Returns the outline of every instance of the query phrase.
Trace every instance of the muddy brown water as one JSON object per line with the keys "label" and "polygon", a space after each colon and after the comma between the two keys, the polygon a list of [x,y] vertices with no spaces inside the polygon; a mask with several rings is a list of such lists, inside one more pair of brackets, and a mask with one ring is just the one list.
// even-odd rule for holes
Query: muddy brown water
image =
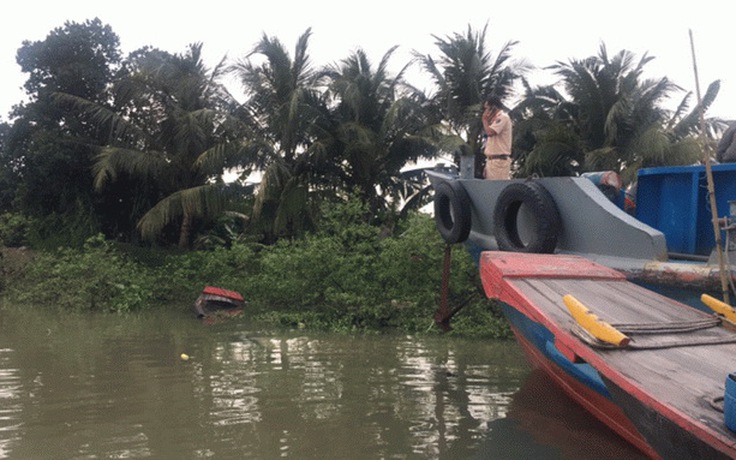
{"label": "muddy brown water", "polygon": [[205,326],[191,316],[189,310],[148,313],[134,316],[53,314],[39,311],[22,311],[6,306],[0,310],[0,459],[88,459],[133,458],[193,459],[215,458],[296,459],[545,458],[552,459],[599,458],[636,458],[638,453],[550,385],[542,375],[531,371],[516,343],[391,334],[366,336],[261,329],[243,319]]}

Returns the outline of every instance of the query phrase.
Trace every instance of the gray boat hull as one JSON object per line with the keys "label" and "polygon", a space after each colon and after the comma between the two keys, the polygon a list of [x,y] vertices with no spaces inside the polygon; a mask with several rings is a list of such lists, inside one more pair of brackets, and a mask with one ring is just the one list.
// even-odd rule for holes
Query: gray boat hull
{"label": "gray boat hull", "polygon": [[[719,288],[719,267],[701,262],[675,261],[669,260],[666,238],[662,232],[636,219],[617,206],[589,179],[580,177],[556,177],[494,181],[479,179],[464,179],[445,171],[427,170],[427,174],[433,186],[445,181],[457,181],[467,193],[470,202],[471,226],[466,244],[472,253],[499,249],[494,232],[494,211],[499,195],[511,183],[532,180],[537,182],[547,190],[553,199],[560,217],[560,226],[555,253],[580,255],[598,263],[623,272],[632,279],[657,284],[665,284],[713,290]],[[527,231],[521,227],[520,232]]]}

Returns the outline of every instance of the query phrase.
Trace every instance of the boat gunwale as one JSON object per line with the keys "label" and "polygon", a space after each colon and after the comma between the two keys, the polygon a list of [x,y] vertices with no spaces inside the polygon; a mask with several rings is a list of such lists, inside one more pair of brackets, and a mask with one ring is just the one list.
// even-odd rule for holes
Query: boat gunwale
{"label": "boat gunwale", "polygon": [[[674,407],[659,401],[644,388],[635,383],[603,357],[608,353],[616,353],[620,350],[605,351],[595,350],[581,340],[570,331],[566,329],[542,309],[534,304],[533,300],[525,294],[519,284],[528,280],[534,274],[528,273],[523,277],[517,274],[505,277],[502,270],[489,269],[495,259],[501,259],[511,257],[539,257],[546,258],[571,257],[589,263],[586,259],[579,256],[533,255],[486,251],[481,254],[481,270],[484,287],[488,296],[500,300],[550,331],[555,341],[559,341],[592,367],[600,374],[633,396],[645,406],[665,416],[682,428],[691,431],[695,430],[695,435],[721,452],[736,453],[736,437],[708,428],[704,422],[693,417]],[[686,308],[708,317],[708,315],[664,296],[659,296],[665,301],[671,303],[672,308]],[[486,281],[486,274],[497,277],[492,281]],[[542,273],[539,278],[550,278],[550,273]],[[610,281],[624,283],[628,281],[618,278]],[[577,278],[585,278],[585,273],[581,272]],[[562,276],[557,279],[566,279]]]}

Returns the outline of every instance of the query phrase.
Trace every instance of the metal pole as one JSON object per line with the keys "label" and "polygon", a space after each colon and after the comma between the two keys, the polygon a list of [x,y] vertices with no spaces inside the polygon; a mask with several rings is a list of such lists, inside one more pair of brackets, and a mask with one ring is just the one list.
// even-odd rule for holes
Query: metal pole
{"label": "metal pole", "polygon": [[452,315],[449,309],[448,300],[451,259],[452,244],[447,244],[444,251],[443,264],[442,279],[440,295],[440,304],[438,309],[435,314],[434,318],[436,323],[443,331],[448,332],[451,328],[449,322]]}
{"label": "metal pole", "polygon": [[706,147],[705,138],[705,124],[700,89],[695,49],[692,30],[689,30],[690,39],[696,90],[700,121],[700,140],[703,151],[703,160],[705,165],[708,193],[710,204],[712,221],[716,245],[723,298],[725,303],[730,304],[729,297],[728,277],[730,276],[730,266],[727,274],[724,260],[719,223],[711,164],[710,153]]}

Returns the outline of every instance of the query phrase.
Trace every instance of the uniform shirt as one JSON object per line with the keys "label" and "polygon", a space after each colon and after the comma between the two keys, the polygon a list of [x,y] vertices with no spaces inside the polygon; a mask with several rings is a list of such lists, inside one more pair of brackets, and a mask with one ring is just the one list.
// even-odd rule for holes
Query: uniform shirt
{"label": "uniform shirt", "polygon": [[498,155],[511,155],[512,137],[512,126],[511,121],[507,113],[499,110],[491,121],[490,128],[497,134],[492,136],[488,136],[484,151],[485,156]]}

